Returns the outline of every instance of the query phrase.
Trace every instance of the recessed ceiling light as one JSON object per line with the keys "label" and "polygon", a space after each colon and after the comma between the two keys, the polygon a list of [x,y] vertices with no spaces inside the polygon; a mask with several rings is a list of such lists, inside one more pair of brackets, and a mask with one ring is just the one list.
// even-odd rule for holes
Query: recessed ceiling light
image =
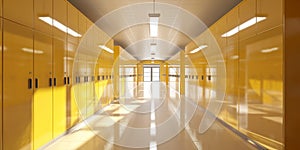
{"label": "recessed ceiling light", "polygon": [[153,14],[149,14],[150,20],[150,37],[157,37],[158,35],[158,25],[160,14],[154,13]]}

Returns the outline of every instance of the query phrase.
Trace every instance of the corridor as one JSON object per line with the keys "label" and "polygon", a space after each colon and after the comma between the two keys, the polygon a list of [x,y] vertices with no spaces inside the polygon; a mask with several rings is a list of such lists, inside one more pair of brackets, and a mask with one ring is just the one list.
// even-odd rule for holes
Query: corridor
{"label": "corridor", "polygon": [[300,101],[299,58],[300,20],[300,0],[0,0],[0,150],[92,150],[96,149],[111,150],[133,149],[154,150],[249,150],[300,150],[300,118],[299,111]]}
{"label": "corridor", "polygon": [[[185,97],[181,97],[175,87],[166,87],[165,83],[157,82],[142,82],[136,87],[126,87],[126,93],[137,93],[129,97],[120,97],[118,103],[111,104],[105,107],[90,117],[81,124],[76,126],[66,135],[44,148],[50,150],[63,150],[67,147],[69,149],[79,149],[83,150],[92,149],[116,150],[125,149],[148,149],[152,150],[161,149],[166,149],[179,150],[186,149],[190,150],[195,149],[241,149],[245,150],[258,149],[265,149],[250,139],[243,139],[216,120],[208,131],[203,134],[199,134],[198,129],[204,112],[203,108],[198,107],[197,102]],[[141,95],[136,95],[138,93]]]}

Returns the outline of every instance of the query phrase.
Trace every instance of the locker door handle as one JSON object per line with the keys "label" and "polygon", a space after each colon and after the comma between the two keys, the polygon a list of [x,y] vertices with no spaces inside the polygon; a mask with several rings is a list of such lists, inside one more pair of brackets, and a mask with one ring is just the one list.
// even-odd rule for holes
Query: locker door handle
{"label": "locker door handle", "polygon": [[67,77],[64,77],[64,85],[68,84],[67,83]]}
{"label": "locker door handle", "polygon": [[28,89],[32,89],[32,79],[30,77],[28,80]]}
{"label": "locker door handle", "polygon": [[54,78],[54,86],[56,86],[56,78]]}
{"label": "locker door handle", "polygon": [[69,86],[70,82],[70,77],[67,77],[67,83]]}
{"label": "locker door handle", "polygon": [[209,75],[208,78],[208,80],[211,80],[211,75]]}
{"label": "locker door handle", "polygon": [[35,78],[35,88],[38,88],[39,86],[38,80],[39,79]]}
{"label": "locker door handle", "polygon": [[51,88],[52,84],[52,78],[49,78],[49,85]]}

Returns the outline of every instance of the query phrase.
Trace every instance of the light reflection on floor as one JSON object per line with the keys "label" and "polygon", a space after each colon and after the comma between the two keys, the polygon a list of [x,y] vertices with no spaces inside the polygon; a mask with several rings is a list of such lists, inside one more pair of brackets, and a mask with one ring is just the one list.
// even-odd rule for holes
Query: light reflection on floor
{"label": "light reflection on floor", "polygon": [[[148,97],[145,99],[138,99],[138,94],[130,100],[124,100],[124,103],[116,104],[110,104],[94,115],[90,117],[77,127],[78,129],[62,137],[44,149],[52,149],[56,150],[63,149],[82,149],[86,150],[93,149],[103,149],[107,150],[112,149],[148,149],[152,150],[161,149],[190,149],[241,149],[245,150],[254,148],[246,142],[221,125],[216,123],[204,134],[198,134],[198,127],[202,117],[203,112],[199,110],[193,111],[193,108],[197,108],[197,104],[192,100],[187,99],[182,99],[176,89],[167,88],[167,91],[163,92],[166,89],[162,89],[163,85],[152,85],[147,83],[142,85],[142,90],[151,89],[149,93],[144,93],[143,97]],[[180,131],[181,124],[187,125],[184,130]],[[170,93],[169,96],[165,94]],[[129,145],[131,147],[125,147]]]}

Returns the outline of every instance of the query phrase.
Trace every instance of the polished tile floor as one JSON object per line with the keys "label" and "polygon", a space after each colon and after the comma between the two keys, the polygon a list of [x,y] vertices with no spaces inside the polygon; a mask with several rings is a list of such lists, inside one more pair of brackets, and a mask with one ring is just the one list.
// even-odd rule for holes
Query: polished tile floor
{"label": "polished tile floor", "polygon": [[127,86],[120,95],[119,101],[107,106],[75,127],[68,133],[47,146],[45,149],[54,150],[76,149],[89,150],[99,149],[100,150],[143,149],[158,150],[156,149],[167,150],[191,150],[195,149],[206,150],[241,150],[256,149],[250,144],[225,127],[220,123],[215,121],[207,131],[201,134],[198,132],[199,126],[203,117],[203,111],[198,106],[196,102],[183,97],[174,89],[168,87],[164,84],[159,82],[147,83],[146,82],[136,87],[132,86]]}

